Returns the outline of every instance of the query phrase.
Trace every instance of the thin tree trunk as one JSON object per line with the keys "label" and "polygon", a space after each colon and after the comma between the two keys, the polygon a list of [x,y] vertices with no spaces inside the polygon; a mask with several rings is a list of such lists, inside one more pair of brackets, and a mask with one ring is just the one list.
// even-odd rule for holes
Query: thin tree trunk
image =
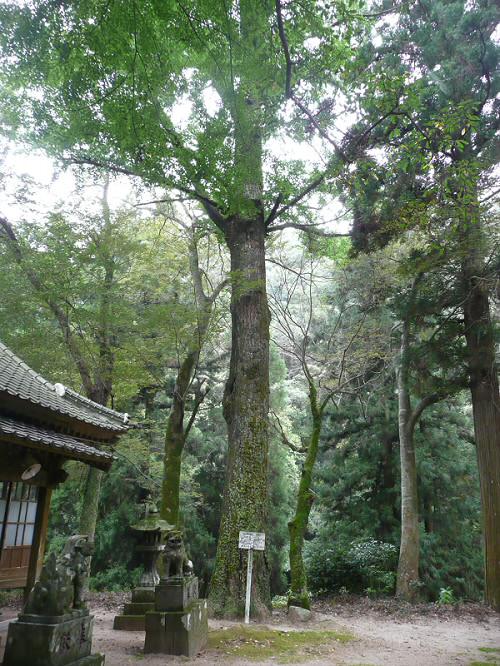
{"label": "thin tree trunk", "polygon": [[[214,302],[224,283],[219,284],[210,298],[204,292],[196,239],[196,228],[191,228],[190,232],[191,236],[189,244],[190,271],[193,282],[197,312],[197,322],[196,331],[178,371],[173,394],[172,405],[168,419],[165,439],[161,507],[160,511],[161,517],[173,525],[178,525],[180,518],[180,488],[181,460],[189,428],[192,424],[193,418],[187,428],[184,424],[185,406],[186,398],[198,364],[200,355],[210,322]],[[195,402],[194,415],[200,403]]]}
{"label": "thin tree trunk", "polygon": [[400,363],[397,373],[398,403],[398,416],[401,472],[401,531],[400,550],[397,574],[396,596],[412,601],[416,599],[418,591],[417,585],[419,578],[419,527],[416,459],[413,436],[413,429],[410,425],[411,419],[411,407],[408,383],[409,375],[409,328],[408,321],[404,320],[401,338]]}
{"label": "thin tree trunk", "polygon": [[500,612],[500,400],[494,336],[490,313],[488,288],[483,278],[484,270],[484,240],[476,194],[472,199],[474,203],[466,208],[467,216],[463,223],[464,257],[462,271],[466,296],[464,304],[464,318],[475,435],[480,482],[485,558],[485,601]]}
{"label": "thin tree trunk", "polygon": [[100,470],[92,467],[88,467],[86,476],[83,496],[82,507],[79,523],[79,533],[89,536],[90,540],[94,540],[98,515],[100,491],[102,480],[104,473]]}
{"label": "thin tree trunk", "polygon": [[[227,422],[229,443],[224,497],[215,568],[210,585],[209,600],[212,612],[222,616],[242,615],[244,607],[245,577],[238,547],[238,534],[240,530],[265,532],[267,521],[268,425],[269,391],[269,314],[266,291],[264,221],[260,217],[252,220],[234,219],[226,235],[231,257],[232,289],[231,305],[232,327],[232,345],[230,367],[224,398],[224,416]],[[263,555],[255,553],[252,595],[252,609],[259,614],[265,613],[270,605],[269,574]]]}
{"label": "thin tree trunk", "polygon": [[393,515],[394,511],[389,510],[397,508],[394,500],[395,494],[394,456],[393,453],[394,445],[399,439],[393,430],[392,434],[389,429],[382,433],[381,437],[382,451],[382,458],[380,464],[380,486],[381,500],[387,508],[380,517],[380,523],[378,531],[378,537],[383,541],[387,540],[392,530],[394,523]]}
{"label": "thin tree trunk", "polygon": [[[88,398],[104,406],[108,404],[113,391],[114,355],[112,347],[111,324],[111,308],[115,271],[115,261],[110,251],[109,245],[112,233],[111,218],[108,200],[109,176],[107,174],[103,188],[102,205],[103,219],[104,223],[101,237],[96,240],[96,248],[101,254],[105,272],[100,297],[97,333],[97,342],[99,353],[98,365],[94,373],[94,381],[92,387],[86,389]],[[80,534],[85,534],[94,539],[98,517],[100,492],[103,475],[102,471],[88,466],[79,524]]]}
{"label": "thin tree trunk", "polygon": [[310,440],[301,474],[298,491],[296,509],[294,517],[288,524],[290,540],[290,559],[291,591],[288,601],[289,605],[298,606],[308,609],[310,608],[310,601],[307,586],[307,576],[303,556],[304,540],[308,525],[311,508],[315,497],[311,491],[312,479],[317,456],[322,426],[322,410],[317,406],[317,390],[310,382],[309,389],[309,396],[312,419],[312,428]]}
{"label": "thin tree trunk", "polygon": [[179,505],[181,460],[185,442],[184,423],[185,400],[199,356],[199,349],[188,354],[182,363],[178,373],[174,389],[172,405],[168,419],[165,438],[164,459],[164,470],[162,484],[161,517],[173,525],[177,525],[179,521]]}

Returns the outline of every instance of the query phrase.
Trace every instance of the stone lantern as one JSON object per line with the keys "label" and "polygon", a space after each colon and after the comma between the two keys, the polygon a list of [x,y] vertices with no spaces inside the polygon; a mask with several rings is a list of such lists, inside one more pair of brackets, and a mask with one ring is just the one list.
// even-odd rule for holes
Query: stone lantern
{"label": "stone lantern", "polygon": [[113,628],[118,630],[137,631],[145,631],[145,612],[155,609],[155,587],[160,581],[160,576],[157,567],[158,557],[165,547],[162,541],[165,534],[175,528],[160,517],[155,505],[146,503],[145,516],[135,525],[130,528],[136,533],[138,538],[135,550],[141,557],[143,568],[143,573],[137,587],[133,589],[131,602],[124,605],[124,609],[121,615],[115,616]]}

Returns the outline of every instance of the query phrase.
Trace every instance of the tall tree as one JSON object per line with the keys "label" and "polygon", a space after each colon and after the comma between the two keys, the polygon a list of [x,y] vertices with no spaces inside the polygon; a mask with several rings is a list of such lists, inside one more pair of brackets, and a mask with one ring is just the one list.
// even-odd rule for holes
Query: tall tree
{"label": "tall tree", "polygon": [[[438,226],[447,244],[446,254],[451,266],[461,266],[457,282],[462,289],[463,335],[466,343],[482,499],[485,554],[486,599],[494,608],[500,608],[500,486],[500,402],[495,351],[495,335],[490,312],[489,296],[492,275],[498,263],[491,260],[491,234],[487,223],[488,215],[480,200],[487,199],[490,205],[494,181],[491,170],[497,159],[499,118],[498,73],[499,50],[493,36],[500,17],[498,3],[487,0],[469,3],[462,0],[442,0],[438,2],[421,1],[401,6],[396,24],[379,26],[382,42],[375,55],[373,47],[365,63],[369,81],[383,90],[381,105],[393,110],[377,128],[380,145],[385,147],[383,159],[377,161],[372,155],[357,172],[360,178],[370,162],[372,166],[368,187],[363,187],[355,227],[360,237],[371,237],[371,243],[384,242],[391,236],[411,226],[421,225],[436,231]],[[377,113],[372,98],[361,105],[369,117]]]}
{"label": "tall tree", "polygon": [[[291,163],[273,156],[265,145],[286,125],[291,134],[301,140],[307,115],[299,105],[290,123],[285,120],[284,108],[290,96],[292,58],[294,65],[294,88],[318,110],[349,57],[358,2],[311,6],[291,2],[284,11],[269,0],[244,0],[215,4],[210,0],[179,3],[81,0],[56,6],[50,0],[39,0],[31,5],[16,6],[6,2],[1,7],[3,67],[3,128],[48,148],[52,153],[68,161],[97,166],[138,177],[148,183],[176,189],[201,204],[225,238],[231,257],[232,289],[232,350],[223,408],[229,433],[229,454],[217,560],[210,593],[212,609],[222,615],[242,611],[244,592],[238,548],[239,529],[265,530],[267,517],[269,316],[266,296],[265,235],[288,224],[308,226],[306,199],[315,189],[326,185],[333,164],[329,159],[324,170],[308,169],[302,159]],[[270,606],[268,575],[263,556],[256,560],[253,597],[257,611]],[[290,25],[289,39],[283,41],[283,23]],[[310,42],[311,36],[319,38],[316,46]]]}

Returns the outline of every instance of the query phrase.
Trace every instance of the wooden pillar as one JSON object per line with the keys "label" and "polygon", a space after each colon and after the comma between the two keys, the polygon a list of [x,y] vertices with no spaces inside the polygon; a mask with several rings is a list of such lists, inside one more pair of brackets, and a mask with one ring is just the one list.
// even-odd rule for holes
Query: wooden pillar
{"label": "wooden pillar", "polygon": [[31,548],[28,572],[24,595],[25,601],[39,575],[43,564],[47,534],[52,488],[46,487],[39,488],[34,534]]}

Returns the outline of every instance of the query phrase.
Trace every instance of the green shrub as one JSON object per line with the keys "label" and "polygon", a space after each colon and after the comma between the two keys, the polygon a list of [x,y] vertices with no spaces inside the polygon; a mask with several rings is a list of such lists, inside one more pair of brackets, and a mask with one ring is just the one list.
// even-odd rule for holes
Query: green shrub
{"label": "green shrub", "polygon": [[138,585],[142,572],[142,568],[140,567],[130,570],[125,565],[120,564],[103,571],[101,571],[90,577],[89,582],[90,589],[94,591],[107,591],[116,592],[128,590]]}
{"label": "green shrub", "polygon": [[441,588],[439,594],[438,598],[437,603],[441,605],[451,605],[456,603],[455,597],[451,588]]}
{"label": "green shrub", "polygon": [[308,544],[306,558],[309,586],[312,591],[340,593],[342,589],[354,593],[366,592],[370,596],[375,596],[392,593],[395,585],[395,570],[397,559],[397,548],[392,544],[386,543],[373,539],[351,542],[338,541],[335,545],[325,548],[323,539],[319,538]]}
{"label": "green shrub", "polygon": [[288,604],[288,595],[275,595],[272,599],[272,605],[273,609],[286,609]]}

